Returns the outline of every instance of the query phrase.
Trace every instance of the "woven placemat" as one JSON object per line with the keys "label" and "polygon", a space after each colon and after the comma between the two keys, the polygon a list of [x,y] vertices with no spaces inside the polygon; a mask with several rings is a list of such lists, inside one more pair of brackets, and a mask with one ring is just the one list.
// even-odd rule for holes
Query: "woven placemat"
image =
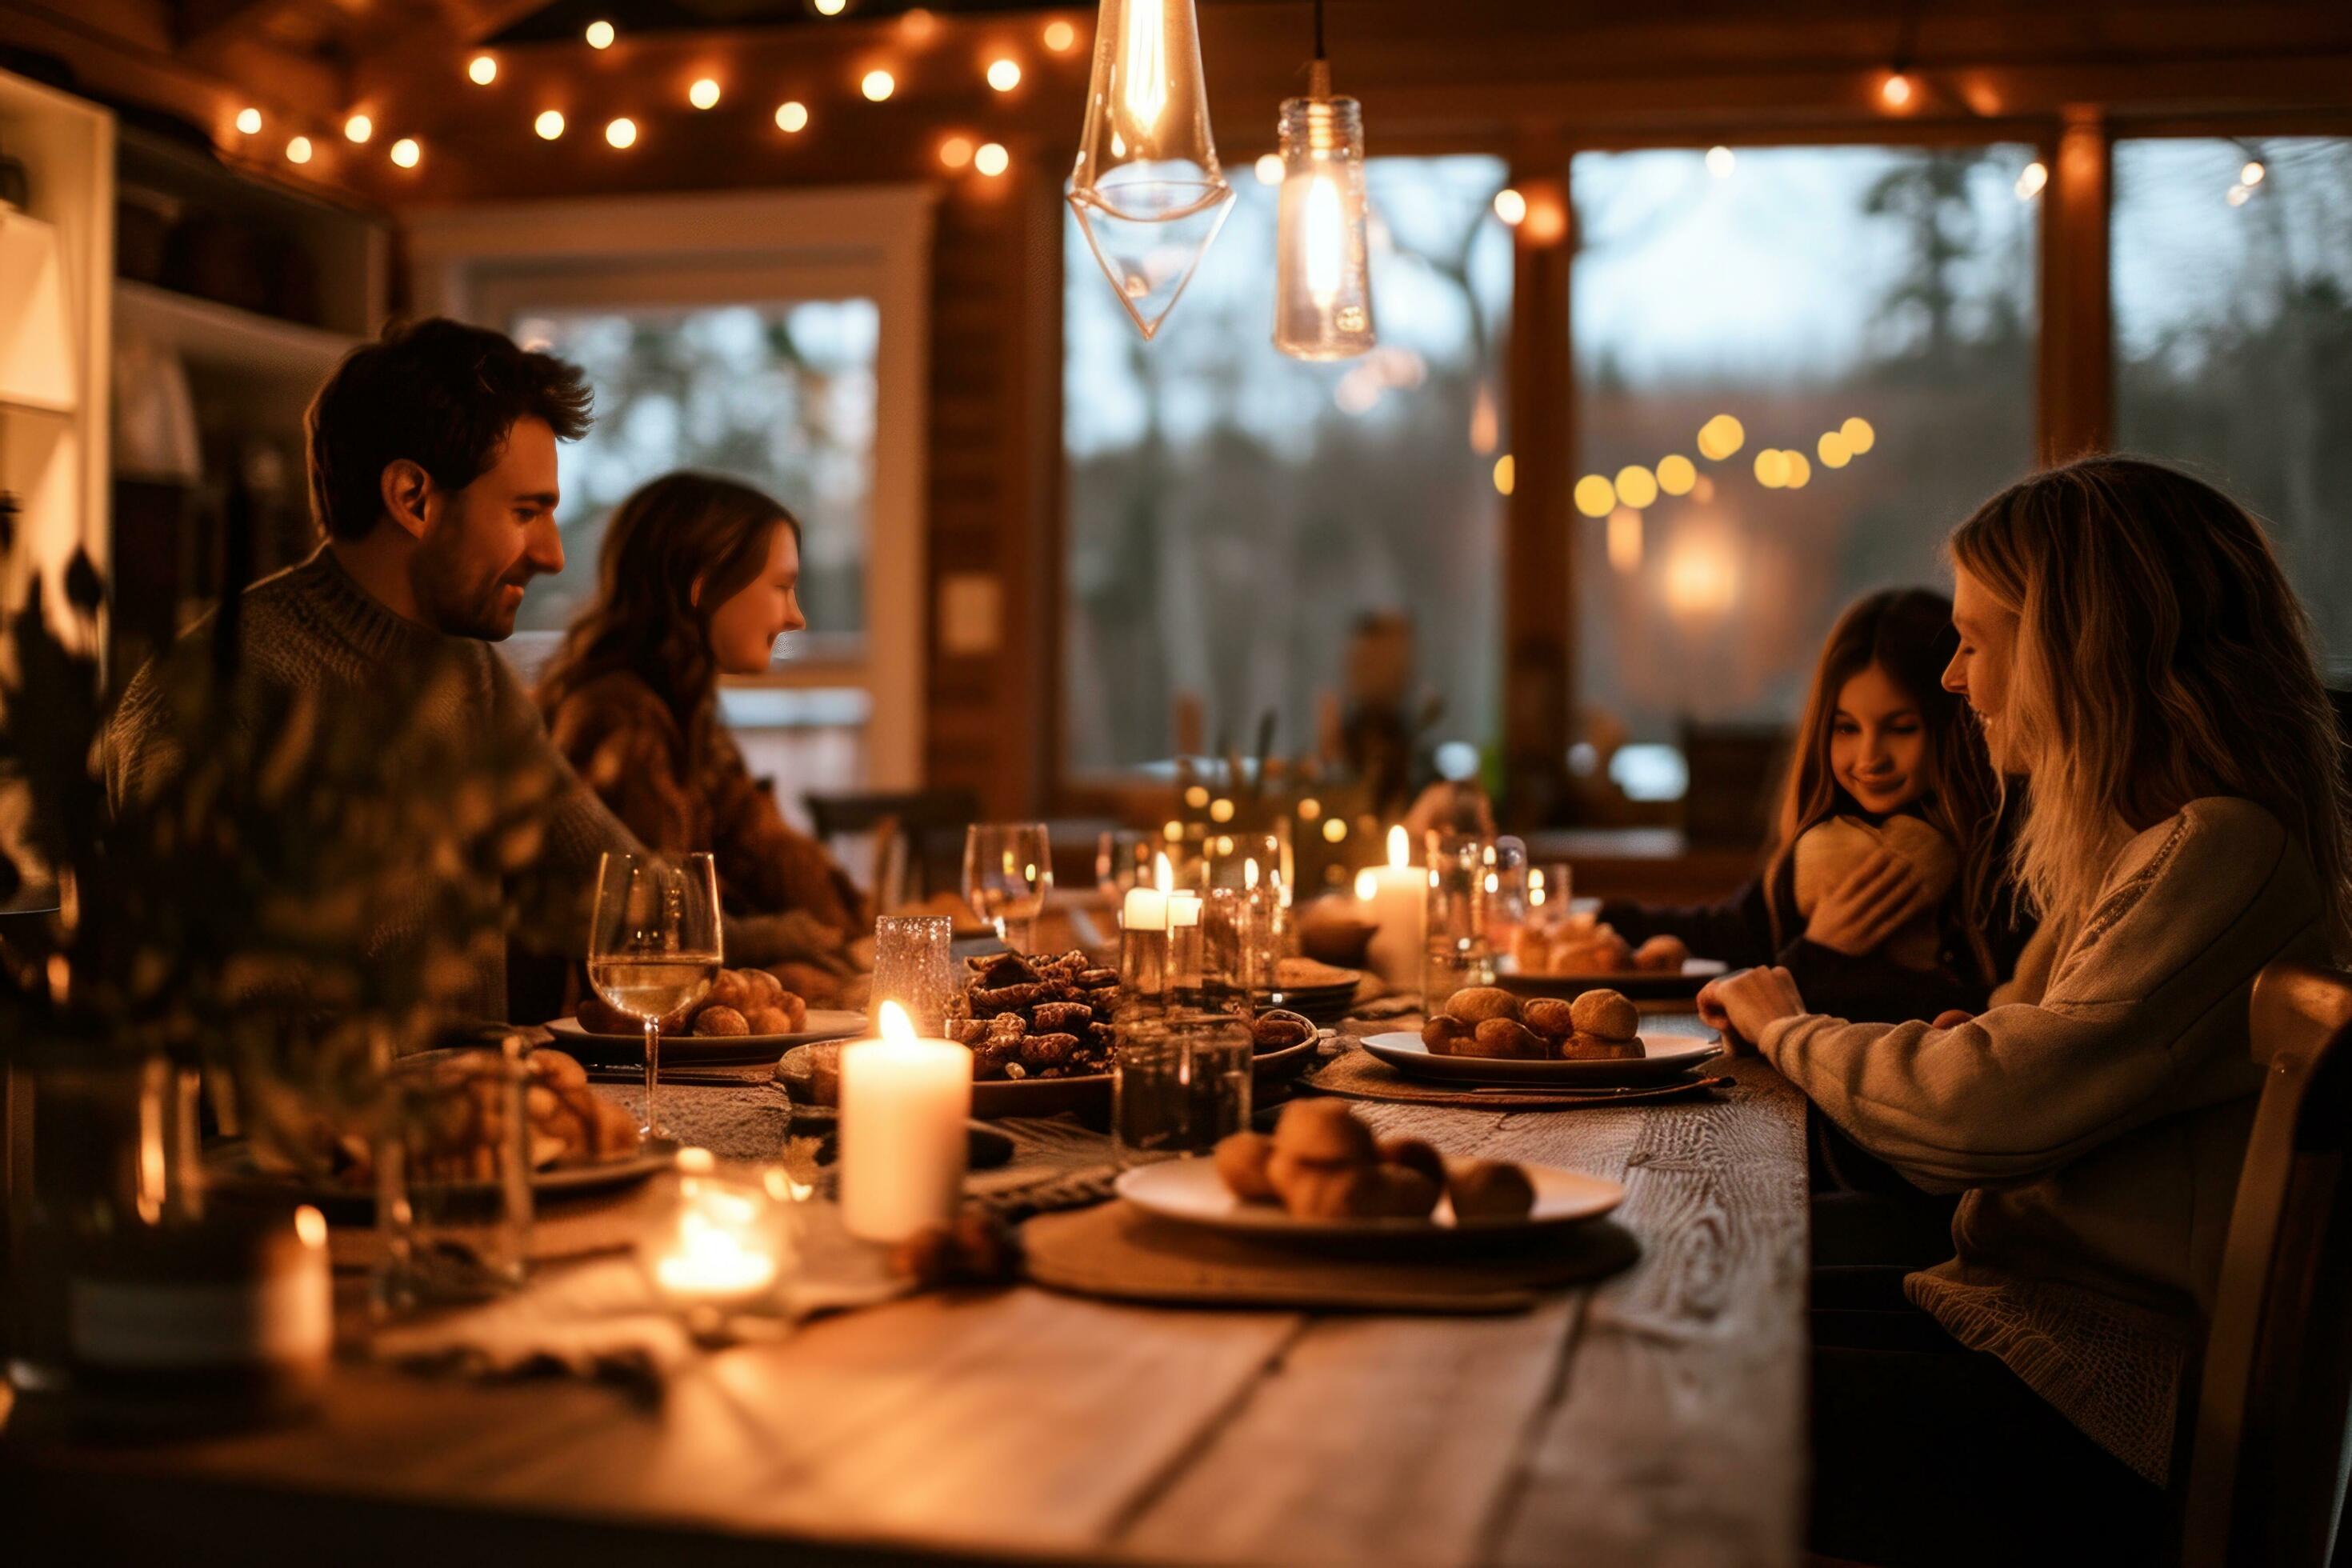
{"label": "woven placemat", "polygon": [[1706,1076],[1617,1093],[1594,1093],[1589,1098],[1574,1098],[1571,1093],[1468,1092],[1465,1089],[1412,1079],[1353,1043],[1299,1083],[1302,1089],[1349,1098],[1489,1110],[1580,1110],[1597,1106],[1642,1105],[1711,1097],[1726,1089],[1728,1079]]}
{"label": "woven placemat", "polygon": [[1632,1264],[1641,1251],[1631,1233],[1609,1220],[1531,1233],[1510,1241],[1465,1238],[1434,1252],[1329,1250],[1280,1241],[1263,1241],[1154,1218],[1122,1200],[1087,1209],[1041,1215],[1022,1227],[1027,1274],[1034,1282],[1057,1289],[1109,1299],[1190,1305],[1455,1314],[1520,1311],[1532,1307],[1542,1290],[1605,1277]]}

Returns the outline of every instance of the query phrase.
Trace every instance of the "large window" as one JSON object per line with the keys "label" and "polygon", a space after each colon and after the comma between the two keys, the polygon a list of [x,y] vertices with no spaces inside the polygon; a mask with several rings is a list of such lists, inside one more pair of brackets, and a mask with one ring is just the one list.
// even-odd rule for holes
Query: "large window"
{"label": "large window", "polygon": [[2318,630],[2336,683],[2352,678],[2352,139],[2186,140],[2126,141],[2116,146],[2112,251],[2116,363],[2116,438],[2121,448],[2177,462],[2220,484],[2264,517]]}
{"label": "large window", "polygon": [[[1592,153],[1574,158],[1570,184],[1578,217],[1571,311],[1576,393],[1580,696],[1596,740],[1671,744],[1684,722],[1784,722],[1795,718],[1823,635],[1846,603],[1875,586],[1948,584],[1937,547],[1971,506],[2032,463],[2038,169],[2031,148],[2005,145],[1921,150],[1863,146]],[[1631,794],[1676,794],[1674,767],[1643,767],[1638,748],[1616,774]]]}
{"label": "large window", "polygon": [[1345,699],[1351,640],[1360,664],[1395,656],[1396,636],[1356,637],[1366,617],[1400,613],[1411,622],[1411,684],[1443,702],[1429,742],[1495,739],[1499,677],[1501,378],[1511,277],[1510,236],[1490,214],[1504,167],[1489,157],[1372,160],[1373,279],[1381,347],[1353,363],[1320,366],[1290,361],[1272,347],[1276,192],[1241,170],[1234,211],[1155,342],[1141,342],[1073,221],[1066,240],[1065,395],[1069,524],[1063,689],[1066,769],[1080,774],[1131,768],[1171,756],[1180,710],[1199,712],[1202,741],[1245,745],[1270,711],[1278,750],[1297,753],[1316,744],[1319,713]]}

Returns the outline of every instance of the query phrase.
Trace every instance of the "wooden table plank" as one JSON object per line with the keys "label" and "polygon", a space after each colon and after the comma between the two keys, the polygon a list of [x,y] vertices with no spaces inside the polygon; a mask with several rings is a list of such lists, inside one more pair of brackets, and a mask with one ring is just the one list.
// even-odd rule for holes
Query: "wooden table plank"
{"label": "wooden table plank", "polygon": [[1496,1559],[1507,1563],[1555,1563],[1563,1542],[1575,1541],[1579,1563],[1780,1564],[1792,1561],[1802,1531],[1807,1195],[1802,1098],[1774,1071],[1751,1058],[1733,1064],[1740,1089],[1728,1102],[1647,1118],[1628,1163],[1625,1220],[1649,1250],[1642,1266],[1594,1290],[1560,1405],[1530,1447],[1517,1507],[1496,1540]]}

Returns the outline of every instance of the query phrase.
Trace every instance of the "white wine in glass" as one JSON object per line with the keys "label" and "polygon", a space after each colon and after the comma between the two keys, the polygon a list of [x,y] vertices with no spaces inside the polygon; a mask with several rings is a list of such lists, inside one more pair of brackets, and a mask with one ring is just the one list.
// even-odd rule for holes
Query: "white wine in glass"
{"label": "white wine in glass", "polygon": [[992,923],[1000,940],[1018,953],[1034,952],[1034,922],[1042,913],[1053,884],[1050,843],[1045,826],[1034,824],[974,824],[968,828],[963,871],[963,890],[966,902],[979,918]]}
{"label": "white wine in glass", "polygon": [[639,1132],[648,1140],[666,1136],[656,1109],[661,1024],[701,1000],[717,980],[724,958],[714,865],[709,854],[692,854],[667,860],[652,855],[607,852],[603,858],[589,947],[588,972],[591,984],[612,1007],[641,1022],[645,1030],[646,1089]]}

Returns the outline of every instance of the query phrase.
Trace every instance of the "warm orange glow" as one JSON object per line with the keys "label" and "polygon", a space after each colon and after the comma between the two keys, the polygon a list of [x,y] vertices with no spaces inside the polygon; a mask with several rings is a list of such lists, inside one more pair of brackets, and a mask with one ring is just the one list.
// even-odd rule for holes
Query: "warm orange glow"
{"label": "warm orange glow", "polygon": [[534,124],[535,132],[543,140],[553,141],[559,139],[564,132],[566,126],[565,117],[558,110],[550,109],[537,115]]}
{"label": "warm orange glow", "polygon": [[774,119],[778,128],[788,133],[797,133],[804,130],[809,122],[809,112],[805,105],[796,100],[787,100],[780,105],[775,112]]}
{"label": "warm orange glow", "polygon": [[478,54],[468,62],[467,72],[468,79],[478,85],[487,86],[494,81],[498,74],[498,63],[494,57],[487,54]]}
{"label": "warm orange glow", "polygon": [[1284,169],[1281,158],[1277,153],[1269,153],[1261,155],[1255,160],[1253,167],[1257,182],[1264,185],[1272,186],[1279,185],[1283,178]]}
{"label": "warm orange glow", "polygon": [[1476,392],[1472,410],[1469,437],[1474,452],[1483,456],[1494,453],[1499,444],[1499,415],[1491,388],[1482,381]]}
{"label": "warm orange glow", "polygon": [[286,150],[286,155],[289,162],[299,164],[307,164],[312,158],[313,151],[310,140],[307,137],[298,135],[290,140]]}
{"label": "warm orange glow", "polygon": [[1811,474],[1811,465],[1802,453],[1786,449],[1782,454],[1786,464],[1786,489],[1801,489],[1809,483]]}
{"label": "warm orange glow", "polygon": [[1230,798],[1220,797],[1213,801],[1209,808],[1209,815],[1212,820],[1220,824],[1230,822],[1234,818],[1236,807]]}
{"label": "warm orange glow", "polygon": [[1378,879],[1375,869],[1368,868],[1358,872],[1354,884],[1354,889],[1357,900],[1369,903],[1378,896]]}
{"label": "warm orange glow", "polygon": [[1737,595],[1737,575],[1731,562],[1715,541],[1704,538],[1679,539],[1669,554],[1664,571],[1664,589],[1666,604],[1675,613],[1687,616],[1717,616],[1729,609]]}
{"label": "warm orange glow", "polygon": [[866,73],[861,81],[860,91],[870,101],[879,102],[887,100],[895,92],[896,79],[889,71],[877,68]]}
{"label": "warm orange glow", "polygon": [[707,110],[716,106],[721,96],[720,85],[713,79],[706,77],[698,79],[689,87],[688,97],[690,103],[695,109]]}
{"label": "warm orange glow", "polygon": [[833,16],[841,15],[846,6],[846,0],[813,0],[814,7],[821,16]]}
{"label": "warm orange glow", "polygon": [[1396,869],[1407,868],[1412,863],[1411,839],[1405,828],[1401,824],[1391,827],[1387,837],[1387,852],[1390,868]]}
{"label": "warm orange glow", "polygon": [[390,149],[390,158],[394,164],[404,169],[415,168],[421,161],[421,144],[414,138],[402,138],[394,142]]}
{"label": "warm orange glow", "polygon": [[947,138],[940,145],[939,155],[943,165],[953,171],[968,167],[972,159],[975,146],[968,137],[958,135]]}
{"label": "warm orange glow", "polygon": [[1579,479],[1572,492],[1573,503],[1583,515],[1593,518],[1605,517],[1615,507],[1617,499],[1614,486],[1607,477],[1591,473]]}
{"label": "warm orange glow", "polygon": [[1023,73],[1019,63],[1009,57],[1000,57],[990,63],[986,69],[986,79],[990,87],[1000,93],[1011,91],[1020,84]]}
{"label": "warm orange glow", "polygon": [[249,135],[258,133],[262,128],[262,116],[257,108],[247,107],[240,110],[236,118],[236,127],[242,133]]}
{"label": "warm orange glow", "polygon": [[1497,492],[1507,498],[1513,493],[1516,483],[1516,469],[1515,459],[1512,454],[1506,453],[1498,457],[1493,466],[1493,483]]}
{"label": "warm orange glow", "polygon": [[1559,242],[1567,235],[1568,222],[1565,205],[1555,192],[1538,191],[1528,200],[1527,216],[1520,227],[1524,237],[1536,245],[1549,245]]}
{"label": "warm orange glow", "polygon": [[1842,425],[1839,432],[1851,452],[1857,456],[1869,452],[1874,445],[1874,430],[1868,421],[1859,416],[1847,418]]}
{"label": "warm orange glow", "polygon": [[1732,150],[1726,146],[1718,145],[1709,149],[1705,158],[1705,163],[1710,174],[1718,180],[1727,178],[1735,172],[1737,159]]}
{"label": "warm orange glow", "polygon": [[2265,166],[2259,161],[2250,160],[2242,166],[2240,183],[2248,187],[2255,186],[2262,183],[2266,174]]}
{"label": "warm orange glow", "polygon": [[2015,194],[2021,202],[2032,200],[2044,189],[2047,184],[2048,173],[2046,165],[2038,160],[2028,163],[2019,175],[2014,185]]}
{"label": "warm orange glow", "polygon": [[1671,454],[1660,459],[1654,473],[1659,489],[1669,496],[1683,496],[1691,492],[1698,479],[1696,466],[1688,458],[1679,454]]}
{"label": "warm orange glow", "polygon": [[1310,796],[1302,799],[1297,803],[1297,811],[1301,820],[1313,821],[1320,816],[1322,808],[1319,800]]}
{"label": "warm orange glow", "polygon": [[1528,209],[1526,197],[1515,188],[1507,186],[1497,192],[1493,199],[1493,211],[1507,225],[1517,228],[1525,219]]}
{"label": "warm orange glow", "polygon": [[908,1016],[901,1004],[895,1000],[885,1000],[879,1007],[877,1037],[886,1041],[912,1042],[917,1037]]}
{"label": "warm orange glow", "polygon": [[1344,840],[1348,835],[1348,826],[1345,821],[1338,817],[1332,817],[1326,820],[1322,832],[1327,842],[1336,844]]}
{"label": "warm orange glow", "polygon": [[348,118],[342,129],[347,140],[354,143],[364,143],[371,139],[373,130],[373,123],[370,116],[363,113],[355,113]]}
{"label": "warm orange glow", "polygon": [[315,1251],[324,1247],[329,1238],[329,1227],[320,1210],[310,1205],[301,1205],[295,1210],[294,1226],[298,1239],[303,1247]]}
{"label": "warm orange glow", "polygon": [[1067,53],[1075,45],[1076,38],[1076,29],[1068,21],[1056,20],[1048,24],[1044,30],[1043,42],[1049,51],[1058,54]]}
{"label": "warm orange glow", "polygon": [[1915,94],[1915,85],[1912,78],[1905,72],[1892,72],[1881,82],[1880,94],[1885,103],[1890,108],[1899,110],[1909,104]]}
{"label": "warm orange glow", "polygon": [[609,21],[600,19],[591,22],[584,30],[585,40],[592,48],[602,50],[610,47],[615,39],[615,29]]}
{"label": "warm orange glow", "polygon": [[633,146],[637,139],[637,128],[634,121],[625,117],[612,120],[605,128],[605,139],[614,149],[625,149]]}
{"label": "warm orange glow", "polygon": [[1639,510],[1654,503],[1659,495],[1659,484],[1649,469],[1640,465],[1629,465],[1619,471],[1615,478],[1614,488],[1617,498],[1624,506]]}
{"label": "warm orange glow", "polygon": [[937,18],[928,8],[915,7],[902,14],[899,25],[902,37],[911,43],[919,45],[929,42],[937,31]]}
{"label": "warm orange glow", "polygon": [[1768,489],[1781,489],[1788,483],[1789,468],[1787,454],[1779,449],[1768,447],[1759,452],[1754,458],[1753,468],[1758,483]]}
{"label": "warm orange glow", "polygon": [[1009,169],[1009,153],[1001,143],[989,142],[982,145],[975,153],[974,165],[977,172],[983,176],[992,178],[1000,176]]}
{"label": "warm orange glow", "polygon": [[1744,446],[1745,431],[1740,421],[1727,412],[1713,416],[1702,426],[1696,438],[1696,443],[1702,456],[1713,461],[1720,461],[1736,454]]}
{"label": "warm orange glow", "polygon": [[1612,569],[1622,575],[1631,575],[1640,569],[1643,553],[1644,531],[1642,513],[1630,509],[1621,509],[1610,514],[1607,523],[1606,542],[1607,554]]}
{"label": "warm orange glow", "polygon": [[1843,468],[1850,462],[1853,455],[1851,447],[1840,432],[1828,432],[1820,437],[1816,448],[1819,458],[1823,467],[1833,469]]}

